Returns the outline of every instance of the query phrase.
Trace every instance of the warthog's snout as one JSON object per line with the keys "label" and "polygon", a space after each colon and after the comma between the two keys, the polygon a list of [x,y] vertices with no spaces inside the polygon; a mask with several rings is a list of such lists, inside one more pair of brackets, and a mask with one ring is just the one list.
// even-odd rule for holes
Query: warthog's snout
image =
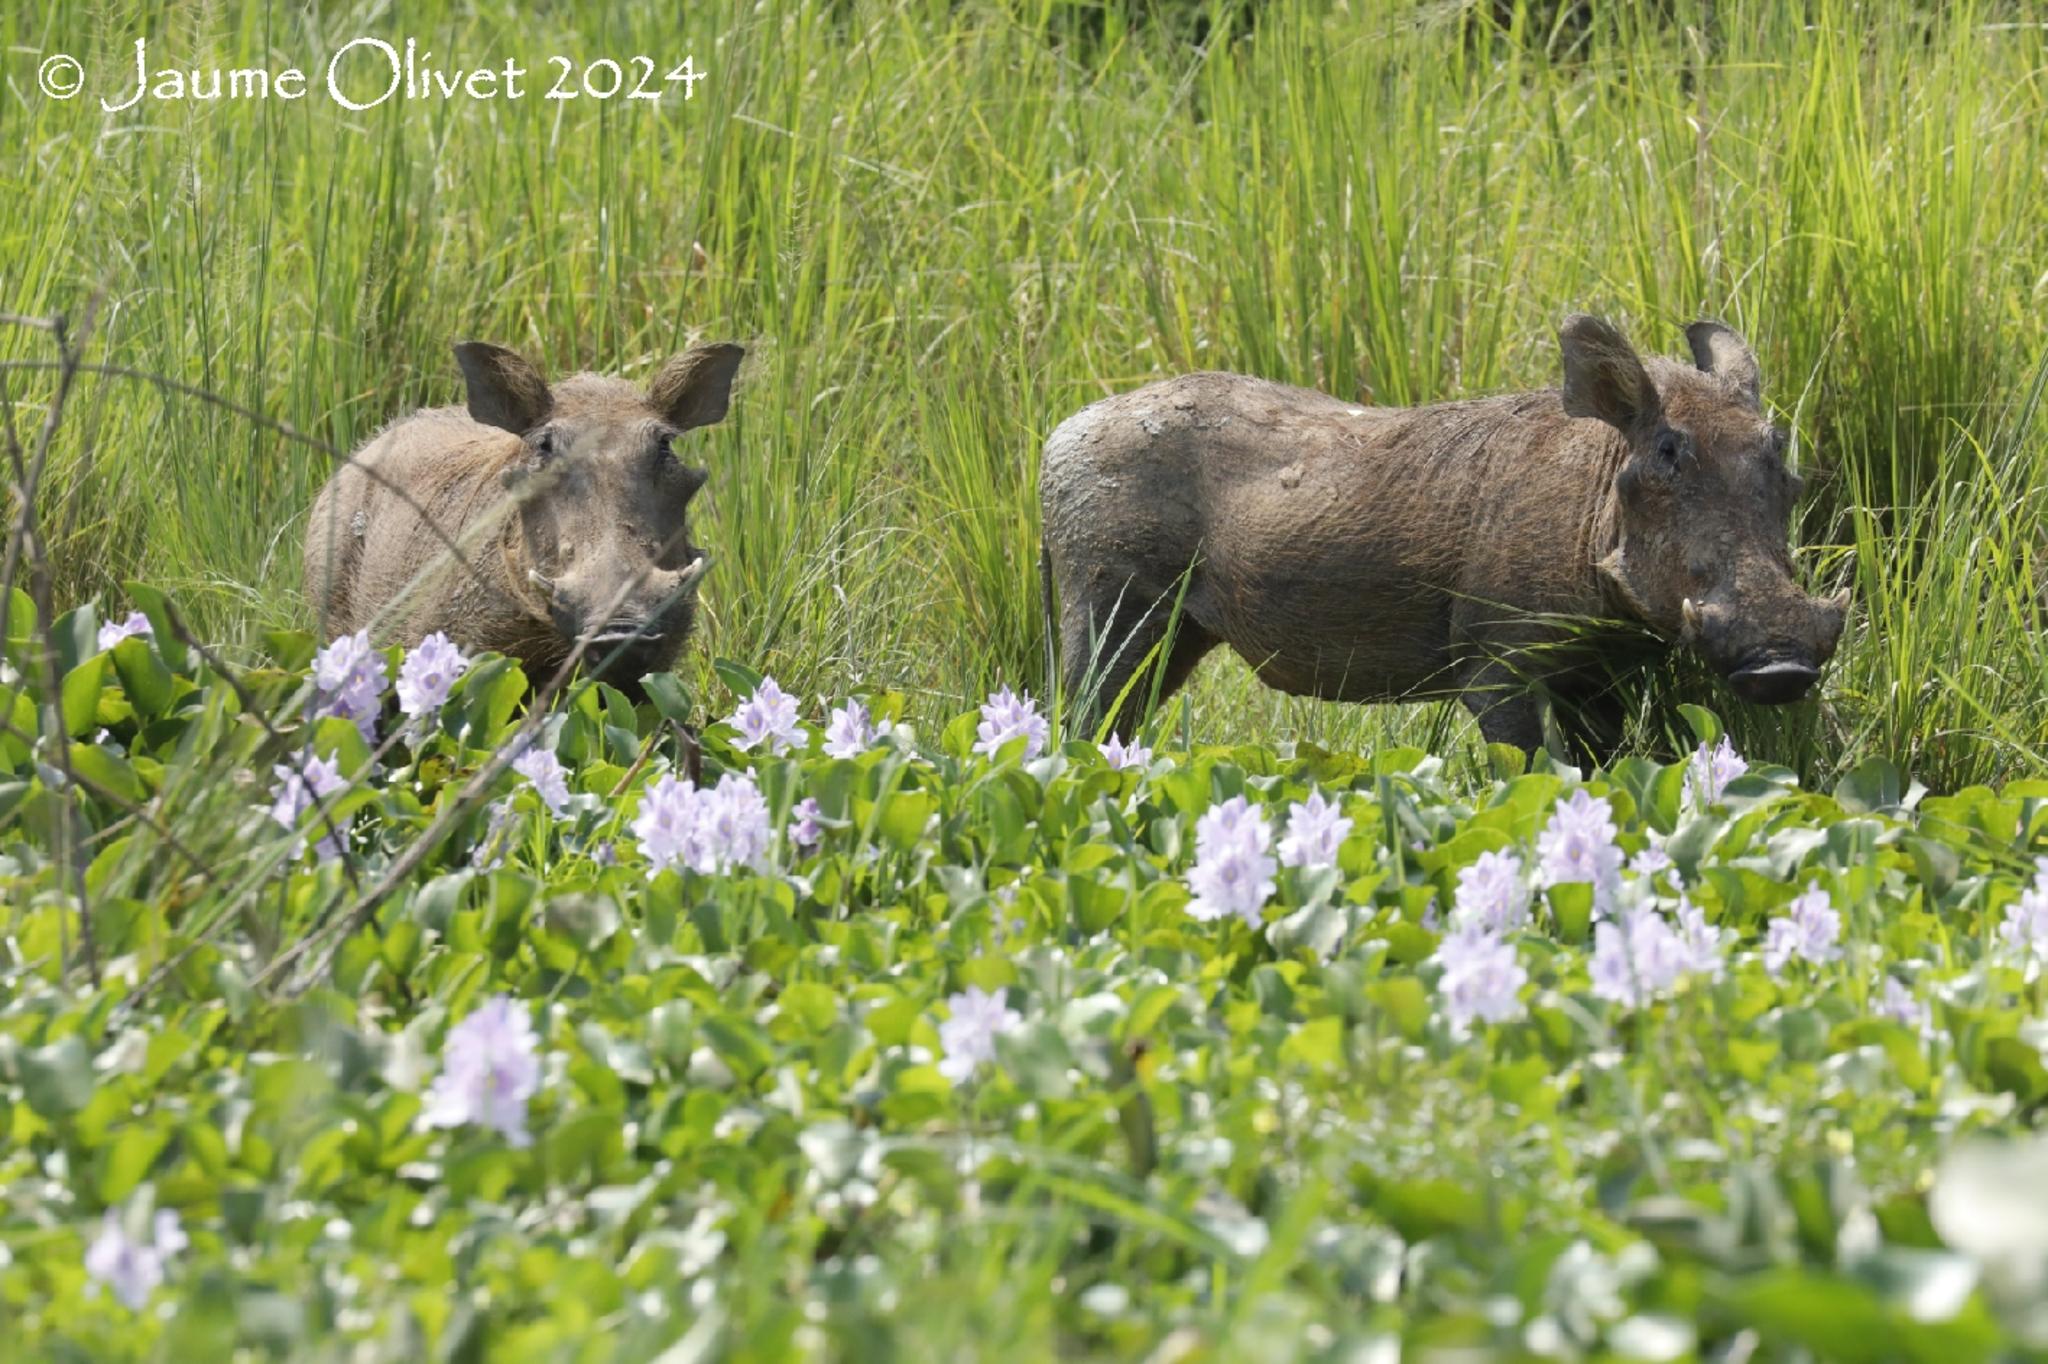
{"label": "warthog's snout", "polygon": [[695,591],[709,564],[709,555],[698,549],[686,566],[678,570],[642,568],[635,583],[629,579],[610,579],[587,584],[529,574],[529,579],[547,602],[550,614],[562,638],[582,641],[593,660],[606,653],[621,652],[630,659],[637,649],[657,645],[686,633],[692,623]]}
{"label": "warthog's snout", "polygon": [[1782,658],[1763,661],[1741,668],[1729,675],[1728,682],[1743,700],[1754,704],[1773,705],[1788,703],[1802,698],[1820,678],[1820,668],[1795,659]]}
{"label": "warthog's snout", "polygon": [[1741,610],[1718,604],[1701,605],[1687,598],[1682,609],[1685,637],[1722,671],[1731,688],[1745,702],[1766,705],[1788,704],[1807,696],[1819,679],[1821,667],[1833,656],[1843,625],[1850,594],[1845,590],[1826,598],[1798,596],[1780,602],[1774,614],[1777,628],[1758,631]]}

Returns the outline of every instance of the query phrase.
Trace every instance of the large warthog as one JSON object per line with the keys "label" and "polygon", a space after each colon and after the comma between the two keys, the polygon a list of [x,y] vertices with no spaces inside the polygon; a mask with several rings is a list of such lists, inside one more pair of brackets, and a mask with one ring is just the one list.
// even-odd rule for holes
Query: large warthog
{"label": "large warthog", "polygon": [[1848,594],[1816,600],[1795,581],[1787,525],[1802,483],[1783,463],[1786,435],[1763,412],[1757,358],[1735,331],[1705,320],[1687,328],[1694,363],[1641,358],[1611,325],[1581,314],[1562,325],[1563,388],[1407,409],[1365,407],[1246,376],[1203,372],[1095,402],[1060,425],[1046,441],[1040,477],[1046,551],[1058,591],[1063,680],[1070,702],[1091,720],[1120,702],[1117,724],[1127,725],[1154,691],[1170,693],[1217,643],[1229,643],[1268,685],[1293,693],[1360,702],[1461,696],[1487,739],[1533,750],[1543,744],[1541,698],[1552,699],[1565,740],[1597,754],[1616,739],[1621,718],[1599,634],[1565,622],[1620,618],[1695,649],[1745,701],[1788,703],[1812,689],[1841,632]]}
{"label": "large warthog", "polygon": [[581,373],[550,386],[535,367],[510,349],[471,341],[454,348],[467,385],[467,406],[422,410],[376,435],[333,476],[312,507],[306,542],[304,583],[312,606],[328,636],[369,628],[376,638],[411,644],[438,630],[468,649],[501,651],[541,678],[561,665],[580,642],[594,671],[623,685],[673,664],[694,622],[695,590],[708,561],[689,537],[685,514],[707,475],[683,462],[676,443],[685,432],[723,419],[742,349],[732,344],[697,345],[668,361],[644,390],[619,379]]}

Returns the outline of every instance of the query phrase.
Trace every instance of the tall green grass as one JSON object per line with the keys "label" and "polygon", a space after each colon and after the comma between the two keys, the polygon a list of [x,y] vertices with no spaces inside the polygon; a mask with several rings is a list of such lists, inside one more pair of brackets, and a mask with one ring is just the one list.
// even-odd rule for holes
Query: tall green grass
{"label": "tall green grass", "polygon": [[[717,554],[694,679],[709,691],[712,654],[739,656],[807,692],[842,691],[855,679],[907,687],[936,715],[1002,679],[1046,687],[1036,572],[1035,449],[1056,421],[1101,394],[1194,366],[1245,370],[1383,403],[1421,402],[1556,380],[1555,323],[1575,308],[1617,315],[1645,349],[1678,350],[1680,325],[1707,312],[1750,335],[1815,488],[1802,530],[1811,575],[1857,588],[1858,612],[1818,708],[1751,715],[1679,663],[1657,685],[1722,709],[1757,752],[1820,775],[1879,752],[1946,786],[2038,767],[2048,716],[2034,589],[2043,431],[2027,395],[2048,338],[2048,217],[2039,212],[2048,34],[2017,5],[1825,1],[1603,6],[1560,42],[1554,5],[1519,9],[1503,28],[1490,4],[1285,1],[1214,9],[1206,47],[1187,25],[1044,2],[521,6],[498,0],[426,0],[390,14],[258,0],[0,13],[0,136],[16,148],[0,222],[0,311],[73,312],[98,287],[109,299],[92,358],[205,386],[346,449],[412,406],[457,397],[450,342],[477,335],[521,347],[554,373],[584,367],[639,374],[695,336],[739,337],[753,348],[733,417],[698,446],[714,475],[702,538]],[[117,598],[124,578],[156,580],[222,639],[302,621],[297,542],[328,458],[216,407],[107,377],[88,381],[65,423],[46,509],[61,598]],[[710,73],[689,103],[396,103],[356,116],[316,96],[294,105],[154,104],[117,116],[33,91],[41,53],[77,55],[100,93],[124,81],[142,33],[160,64],[324,63],[350,37],[415,35],[446,63],[693,54]],[[1233,659],[1200,672],[1189,712],[1196,735],[1475,744],[1453,708],[1334,708],[1265,693]],[[8,375],[17,420],[38,419],[47,376]],[[47,336],[0,328],[0,359],[46,358]]]}

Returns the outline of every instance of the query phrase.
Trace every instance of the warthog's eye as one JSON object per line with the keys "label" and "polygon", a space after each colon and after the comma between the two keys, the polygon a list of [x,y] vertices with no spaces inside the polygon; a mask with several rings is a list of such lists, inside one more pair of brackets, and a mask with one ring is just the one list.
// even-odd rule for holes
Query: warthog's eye
{"label": "warthog's eye", "polygon": [[1676,469],[1681,461],[1689,451],[1689,444],[1681,433],[1667,428],[1659,434],[1656,440],[1655,451],[1659,463],[1667,469]]}
{"label": "warthog's eye", "polygon": [[555,432],[551,429],[544,429],[537,436],[534,447],[537,460],[544,463],[555,457],[559,451],[559,445]]}

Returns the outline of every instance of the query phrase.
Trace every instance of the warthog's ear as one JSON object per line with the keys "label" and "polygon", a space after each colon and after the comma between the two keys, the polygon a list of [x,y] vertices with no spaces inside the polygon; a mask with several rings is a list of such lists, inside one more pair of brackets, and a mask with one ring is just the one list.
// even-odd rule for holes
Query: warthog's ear
{"label": "warthog's ear", "polygon": [[1598,418],[1631,437],[1655,422],[1662,408],[1656,390],[1639,357],[1620,332],[1604,321],[1586,314],[1574,314],[1564,321],[1559,333],[1563,364],[1563,406],[1569,416]]}
{"label": "warthog's ear", "polygon": [[1761,380],[1760,367],[1754,352],[1739,334],[1721,323],[1702,319],[1688,326],[1686,333],[1697,368],[1723,379],[1752,409],[1761,410]]}
{"label": "warthog's ear", "polygon": [[694,346],[667,362],[651,381],[648,391],[648,403],[681,431],[721,421],[728,412],[730,386],[745,352],[742,347],[731,342]]}
{"label": "warthog's ear", "polygon": [[554,405],[545,379],[533,365],[511,349],[473,340],[455,346],[456,357],[466,380],[468,413],[478,422],[524,435],[545,420]]}

